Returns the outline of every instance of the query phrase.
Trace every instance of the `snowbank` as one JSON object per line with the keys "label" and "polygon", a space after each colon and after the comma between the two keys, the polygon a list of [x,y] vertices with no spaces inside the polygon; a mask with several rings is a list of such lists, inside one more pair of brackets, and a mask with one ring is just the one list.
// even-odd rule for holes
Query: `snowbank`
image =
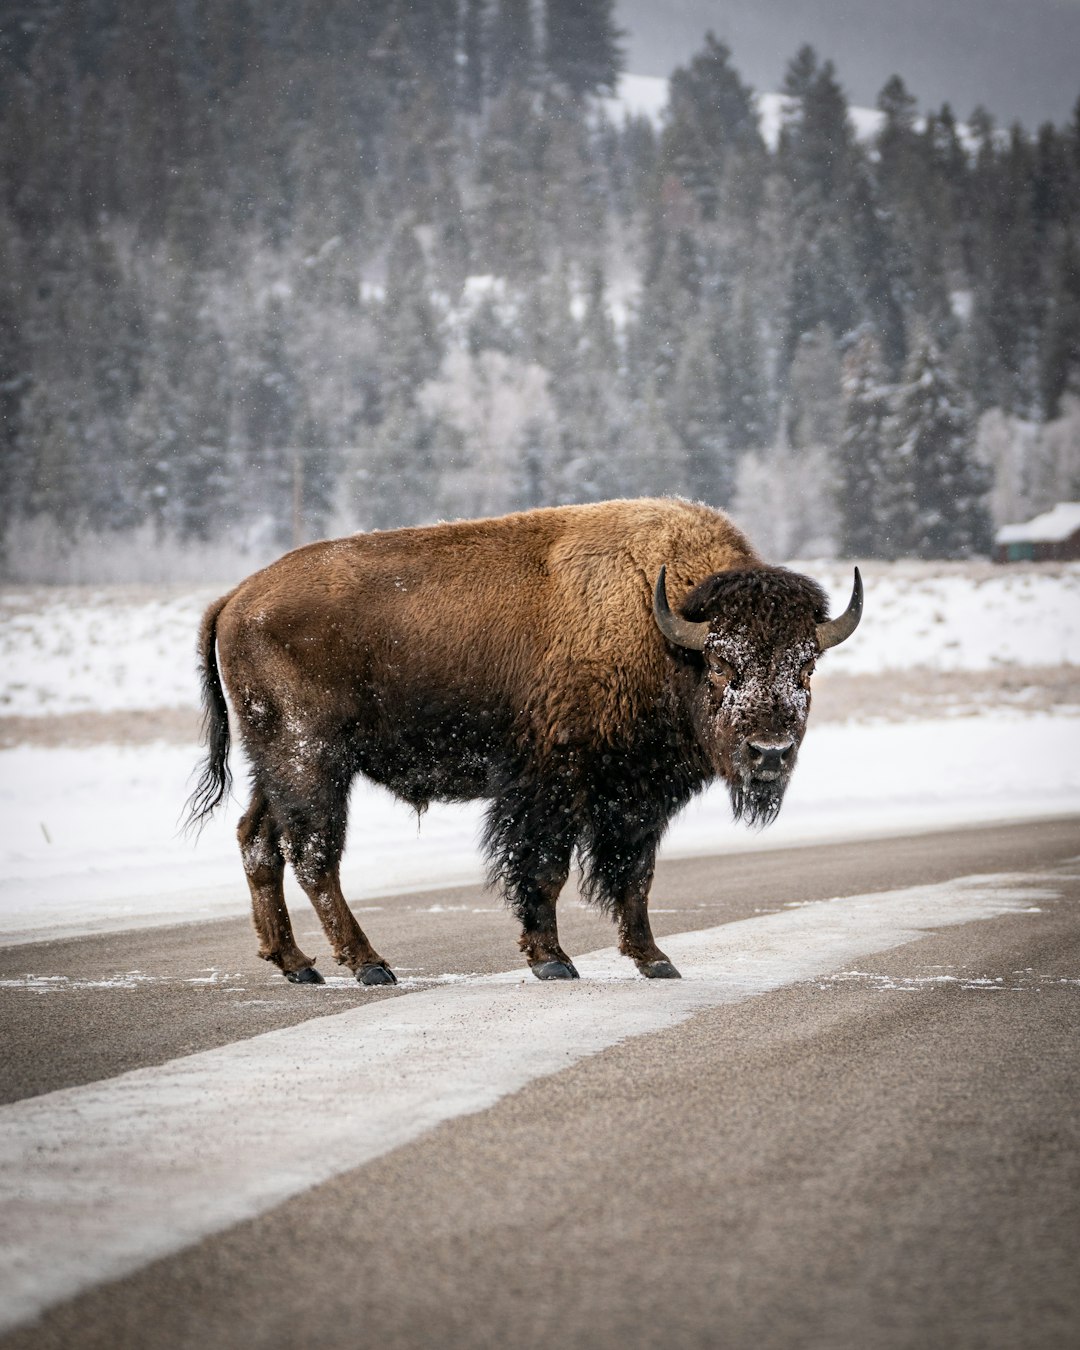
{"label": "snowbank", "polygon": [[[150,588],[10,589],[0,599],[0,714],[33,716],[90,711],[117,711],[198,706],[195,642],[201,611],[225,586],[164,595]],[[858,638],[830,653],[822,671],[857,674],[923,667],[936,670],[987,670],[999,666],[1080,665],[1080,564],[990,568],[989,564],[863,564],[867,600]],[[820,579],[830,592],[834,613],[846,605],[851,589],[851,564],[802,562],[795,565]]]}
{"label": "snowbank", "polygon": [[[866,594],[863,618],[856,638],[829,653],[821,669],[830,673],[875,674],[893,670],[981,671],[1005,666],[1024,667],[1080,664],[1080,564],[991,567],[987,565],[937,565],[902,563],[892,565],[862,564]],[[834,613],[846,603],[851,590],[852,568],[808,563],[797,566],[820,579],[831,595]]]}

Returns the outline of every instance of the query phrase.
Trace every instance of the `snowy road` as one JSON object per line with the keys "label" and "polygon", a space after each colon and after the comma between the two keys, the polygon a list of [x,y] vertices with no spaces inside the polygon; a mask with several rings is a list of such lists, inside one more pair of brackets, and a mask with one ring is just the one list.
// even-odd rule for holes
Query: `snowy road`
{"label": "snowy road", "polygon": [[330,1345],[661,1345],[732,1345],[1073,1344],[1080,1325],[1076,1256],[1080,992],[1080,820],[668,862],[656,883],[655,926],[687,978],[663,988],[637,979],[608,950],[608,923],[570,902],[561,926],[585,978],[569,988],[521,978],[510,919],[474,888],[383,898],[369,923],[404,978],[396,991],[363,991],[341,976],[320,989],[294,989],[256,960],[246,920],[224,920],[9,946],[0,953],[0,991],[8,1061],[0,1119],[0,1188],[9,1214],[0,1295],[11,1346],[61,1346]]}

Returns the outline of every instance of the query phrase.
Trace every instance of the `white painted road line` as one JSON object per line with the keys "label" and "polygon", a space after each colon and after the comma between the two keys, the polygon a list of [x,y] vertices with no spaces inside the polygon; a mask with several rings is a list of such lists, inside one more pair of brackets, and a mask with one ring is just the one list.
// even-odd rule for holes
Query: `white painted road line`
{"label": "white painted road line", "polygon": [[486,1108],[525,1085],[624,1040],[677,1025],[699,1011],[840,970],[854,959],[899,946],[935,929],[1022,911],[1058,894],[1051,875],[1001,875],[821,902],[662,941],[685,976],[681,982],[642,982],[612,950],[577,958],[581,982],[543,984],[520,970],[382,1001],[86,1086],[58,1091],[0,1108],[0,1205],[6,1213],[0,1257],[0,1329],[8,1329],[80,1290],[127,1273],[255,1215],[419,1136],[442,1121]]}

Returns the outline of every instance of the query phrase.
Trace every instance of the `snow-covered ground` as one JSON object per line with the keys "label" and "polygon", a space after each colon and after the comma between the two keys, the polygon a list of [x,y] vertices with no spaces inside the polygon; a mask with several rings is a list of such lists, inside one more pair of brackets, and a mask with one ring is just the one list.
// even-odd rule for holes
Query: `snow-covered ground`
{"label": "snow-covered ground", "polygon": [[[194,841],[178,828],[199,750],[194,744],[63,748],[24,745],[0,752],[0,941],[242,913],[248,904],[233,833],[242,802],[235,801]],[[761,848],[1080,811],[1080,713],[1062,708],[1036,715],[998,708],[978,716],[868,725],[811,725],[781,819],[761,835],[733,826],[724,792],[707,793],[680,816],[667,839],[667,855]],[[0,596],[0,714],[43,717],[70,712],[195,706],[194,635],[202,607],[217,590],[179,593],[112,591],[9,591]],[[905,564],[866,567],[867,607],[858,637],[828,656],[830,669],[858,673],[964,671],[1080,664],[1080,566],[962,567]],[[378,789],[361,783],[354,794],[344,877],[358,910],[397,890],[434,888],[479,880],[478,807],[432,807],[422,820]],[[828,585],[835,609],[847,603],[851,567],[806,565]],[[243,796],[243,764],[236,761],[238,795]]]}
{"label": "snow-covered ground", "polygon": [[[203,608],[227,587],[209,587],[167,595],[153,588],[40,588],[10,589],[0,595],[0,715],[39,716],[88,711],[116,711],[198,706],[194,639]],[[999,567],[970,565],[862,564],[867,600],[858,639],[832,651],[821,669],[834,673],[864,674],[920,668],[949,671],[1080,663],[1080,564]],[[834,613],[846,607],[852,583],[851,567],[834,563],[801,562],[793,565],[818,578],[830,593]]]}

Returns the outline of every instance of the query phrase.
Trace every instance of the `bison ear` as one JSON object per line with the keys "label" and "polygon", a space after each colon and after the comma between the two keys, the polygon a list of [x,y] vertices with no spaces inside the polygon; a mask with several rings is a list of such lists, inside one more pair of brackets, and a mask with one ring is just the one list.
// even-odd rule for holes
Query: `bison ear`
{"label": "bison ear", "polygon": [[861,618],[863,603],[863,588],[859,569],[855,566],[853,592],[847,608],[842,615],[816,626],[816,634],[819,650],[824,651],[846,640],[855,630]]}
{"label": "bison ear", "polygon": [[673,613],[669,606],[666,591],[666,565],[661,567],[655,586],[653,604],[653,612],[656,623],[663,635],[675,645],[686,649],[700,652],[704,650],[705,642],[709,632],[709,622],[691,622]]}

